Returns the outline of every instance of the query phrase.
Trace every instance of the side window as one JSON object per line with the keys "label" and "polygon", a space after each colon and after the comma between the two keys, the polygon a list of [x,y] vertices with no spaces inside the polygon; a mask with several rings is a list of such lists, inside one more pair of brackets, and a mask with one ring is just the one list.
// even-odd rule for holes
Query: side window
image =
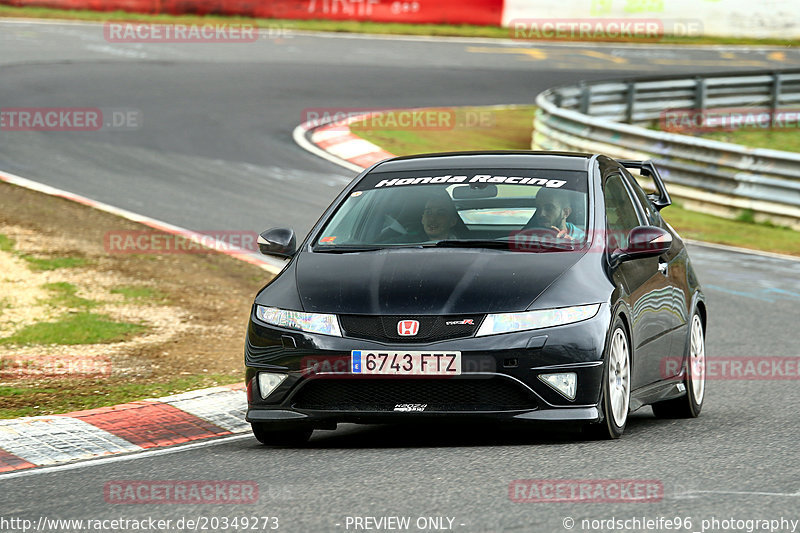
{"label": "side window", "polygon": [[644,208],[648,224],[655,226],[660,226],[660,215],[646,195],[637,179],[628,179],[627,181],[634,192],[641,206]]}
{"label": "side window", "polygon": [[616,248],[624,248],[627,244],[627,236],[631,229],[640,225],[636,210],[620,175],[612,175],[605,181],[604,192],[606,213],[608,246],[612,250]]}

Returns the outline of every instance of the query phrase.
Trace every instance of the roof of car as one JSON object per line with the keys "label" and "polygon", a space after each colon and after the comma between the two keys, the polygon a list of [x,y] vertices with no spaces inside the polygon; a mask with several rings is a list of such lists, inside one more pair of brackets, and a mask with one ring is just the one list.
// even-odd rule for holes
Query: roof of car
{"label": "roof of car", "polygon": [[521,168],[559,170],[573,170],[588,171],[593,154],[565,152],[537,151],[473,151],[471,152],[454,152],[436,153],[405,156],[390,159],[381,163],[373,169],[373,172],[383,172],[450,169],[463,168]]}

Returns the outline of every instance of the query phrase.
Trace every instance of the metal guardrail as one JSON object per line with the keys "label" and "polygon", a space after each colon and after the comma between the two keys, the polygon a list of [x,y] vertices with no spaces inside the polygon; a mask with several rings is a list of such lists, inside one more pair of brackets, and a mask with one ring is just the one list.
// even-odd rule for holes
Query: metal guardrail
{"label": "metal guardrail", "polygon": [[683,199],[689,208],[730,217],[736,216],[744,210],[752,210],[757,220],[768,220],[800,230],[800,154],[767,149],[749,148],[729,143],[645,128],[661,118],[664,111],[678,109],[708,110],[734,108],[773,111],[793,106],[800,110],[800,70],[778,72],[584,83],[550,89],[537,96],[532,148],[536,150],[560,150],[604,153],[616,158],[631,159],[653,159],[672,193]]}

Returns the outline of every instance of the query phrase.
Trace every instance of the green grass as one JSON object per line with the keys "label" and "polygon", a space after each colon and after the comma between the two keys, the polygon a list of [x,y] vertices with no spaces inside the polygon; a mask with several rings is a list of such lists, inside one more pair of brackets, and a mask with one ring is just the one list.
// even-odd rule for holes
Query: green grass
{"label": "green grass", "polygon": [[166,299],[166,295],[157,289],[145,286],[121,286],[113,288],[110,292],[113,294],[121,294],[126,300],[140,303],[144,301],[162,302]]}
{"label": "green grass", "polygon": [[[763,148],[793,152],[800,152],[800,132],[797,128],[791,129],[777,129],[773,130],[752,126],[729,131],[710,131],[694,132],[689,129],[684,130],[680,129],[670,130],[675,133],[698,137],[756,148]],[[661,126],[658,122],[648,124],[647,128],[656,131],[661,131]]]}
{"label": "green grass", "polygon": [[88,260],[82,257],[69,256],[46,258],[41,258],[21,253],[20,257],[26,261],[30,269],[34,271],[48,271],[63,268],[72,268],[84,266],[88,264]]}
{"label": "green grass", "polygon": [[700,135],[705,138],[757,148],[765,148],[793,152],[800,152],[800,131],[796,130],[792,131],[788,130],[738,130],[740,131],[722,132],[713,132]]}
{"label": "green grass", "polygon": [[144,330],[144,325],[116,322],[104,315],[82,311],[74,313],[68,313],[59,319],[52,322],[37,323],[24,327],[8,337],[0,339],[0,344],[31,345],[46,345],[50,344],[69,345],[107,343],[123,341]]}
{"label": "green grass", "polygon": [[662,211],[662,216],[685,238],[732,245],[746,248],[755,249],[800,256],[800,232],[787,228],[777,227],[767,223],[757,223],[740,220],[735,220],[691,211],[684,208],[679,203],[668,207]]}
{"label": "green grass", "polygon": [[0,251],[5,252],[12,252],[14,248],[15,242],[14,240],[3,234],[0,234]]}
{"label": "green grass", "polygon": [[372,122],[357,122],[351,125],[351,130],[356,134],[396,155],[407,155],[428,152],[493,149],[530,149],[531,129],[535,106],[520,106],[507,109],[498,109],[477,107],[461,108],[440,108],[444,118],[427,122],[432,127],[411,129],[388,129],[382,125],[414,121],[415,113],[408,111],[388,112],[385,118],[379,118]]}
{"label": "green grass", "polygon": [[[0,386],[0,397],[20,396],[25,394],[25,389],[9,386]],[[0,368],[4,368],[1,364]],[[2,360],[0,360],[0,363],[2,363]],[[44,392],[50,392],[49,390]]]}
{"label": "green grass", "polygon": [[[317,20],[257,19],[237,16],[229,17],[214,15],[205,16],[187,15],[152,15],[119,11],[107,12],[64,10],[36,7],[15,7],[2,5],[0,9],[0,17],[50,18],[95,21],[129,21],[163,23],[201,24],[206,23],[251,24],[264,28],[276,28],[275,36],[282,36],[282,30],[371,33],[372,34],[387,34],[497,38],[508,39],[512,37],[511,29],[488,26],[466,25],[420,24]],[[675,44],[723,44],[797,46],[800,40],[772,39],[760,39],[733,37],[702,37],[664,37],[656,42]]]}
{"label": "green grass", "polygon": [[82,257],[74,256],[49,257],[45,258],[32,256],[32,255],[15,252],[14,248],[16,243],[13,239],[3,234],[0,234],[0,251],[14,253],[19,257],[26,261],[30,269],[34,271],[48,271],[63,268],[71,268],[84,266],[88,264],[88,260]]}
{"label": "green grass", "polygon": [[147,398],[165,396],[202,388],[236,383],[243,381],[243,376],[237,373],[228,375],[224,374],[216,374],[180,377],[158,383],[140,382],[111,383],[97,379],[86,380],[72,379],[68,380],[60,379],[57,383],[35,384],[28,386],[0,386],[0,396],[13,406],[0,408],[0,419],[62,413],[95,408],[140,400]]}
{"label": "green grass", "polygon": [[[449,131],[406,131],[372,130],[359,123],[353,124],[352,130],[360,136],[397,155],[454,150],[529,149],[534,107],[520,107],[508,110],[491,110],[495,119],[495,126],[475,129],[466,128]],[[751,213],[744,212],[735,220],[687,210],[678,201],[662,211],[662,216],[685,238],[800,256],[800,232],[766,223],[756,223]],[[482,108],[465,108],[459,112],[479,115]]]}
{"label": "green grass", "polygon": [[46,303],[60,308],[75,309],[88,309],[97,305],[97,302],[80,297],[76,295],[77,287],[71,283],[63,282],[43,284],[43,288],[51,292],[51,297],[46,300]]}

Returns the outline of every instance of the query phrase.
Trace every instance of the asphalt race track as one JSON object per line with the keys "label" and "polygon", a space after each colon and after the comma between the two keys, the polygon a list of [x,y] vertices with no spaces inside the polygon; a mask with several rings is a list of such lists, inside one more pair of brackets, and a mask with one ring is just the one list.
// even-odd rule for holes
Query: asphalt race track
{"label": "asphalt race track", "polygon": [[[296,147],[290,135],[307,108],[399,107],[529,103],[544,88],[583,79],[798,66],[799,51],[556,45],[299,35],[244,44],[111,44],[104,40],[101,25],[0,22],[0,107],[92,107],[139,110],[143,122],[138,129],[79,133],[0,131],[0,169],[194,230],[255,230],[290,225],[303,235],[353,175]],[[453,530],[467,532],[511,531],[560,532],[574,518],[576,531],[583,531],[581,519],[690,517],[693,527],[677,531],[701,531],[702,519],[800,519],[800,454],[798,450],[800,389],[797,380],[710,380],[703,414],[696,420],[656,421],[648,407],[632,415],[622,440],[594,443],[569,434],[488,431],[478,426],[416,428],[342,426],[335,432],[317,431],[306,449],[265,449],[248,435],[190,447],[0,476],[0,515],[4,517],[85,519],[278,516],[281,531],[354,531],[346,517],[410,516],[413,532],[417,517],[451,517]],[[800,263],[695,246],[690,250],[710,304],[707,352],[710,359],[738,356],[795,357],[800,307]],[[247,505],[122,505],[105,503],[102,489],[109,480],[256,480],[259,485],[259,503]],[[663,483],[664,500],[654,503],[513,503],[509,498],[509,483],[518,479],[645,479]]]}

